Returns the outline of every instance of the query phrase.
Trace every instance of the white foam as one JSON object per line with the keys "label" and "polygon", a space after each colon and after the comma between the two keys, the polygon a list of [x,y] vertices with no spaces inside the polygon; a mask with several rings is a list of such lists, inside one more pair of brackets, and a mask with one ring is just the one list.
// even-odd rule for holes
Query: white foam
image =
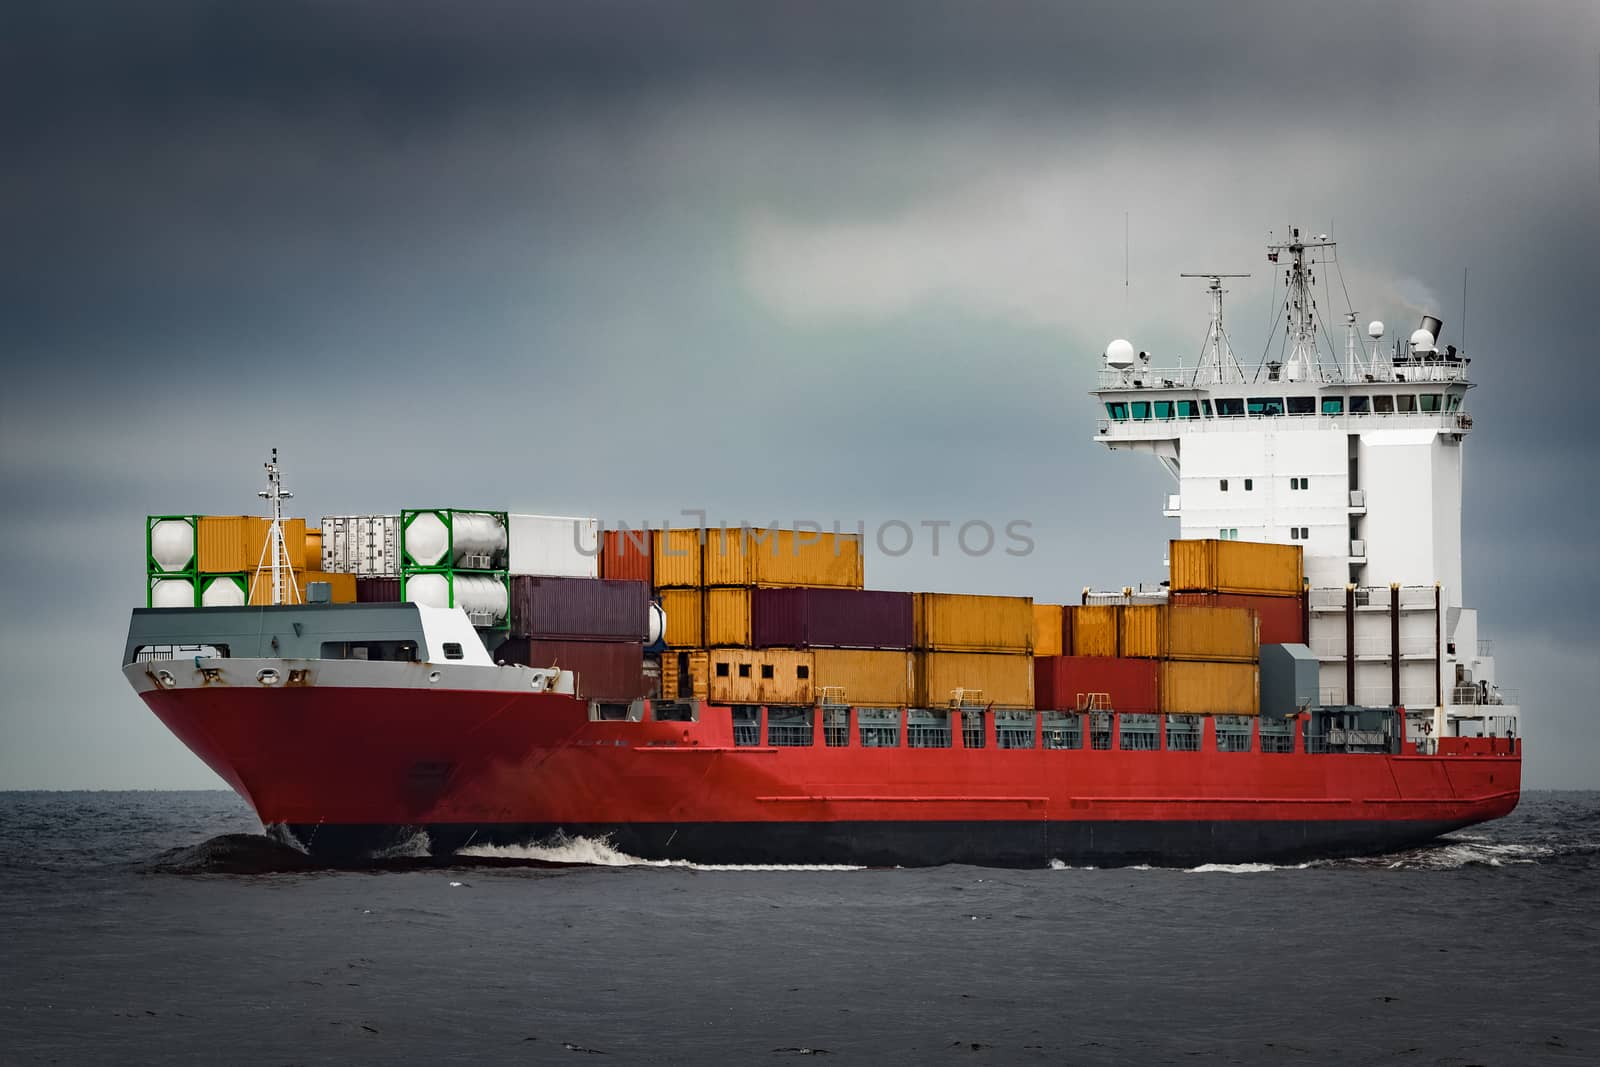
{"label": "white foam", "polygon": [[702,871],[803,871],[812,872],[865,870],[863,866],[818,864],[789,865],[777,864],[703,864],[680,860],[653,860],[632,856],[615,848],[607,838],[570,837],[559,835],[547,841],[516,845],[474,845],[458,850],[457,855],[468,857],[501,858],[591,866],[630,867],[634,866],[678,868]]}
{"label": "white foam", "polygon": [[418,830],[409,838],[372,853],[372,858],[376,860],[426,858],[431,855],[431,839],[425,830]]}
{"label": "white foam", "polygon": [[1210,863],[1186,869],[1186,873],[1258,873],[1288,870],[1302,870],[1311,867],[1309,863],[1290,865],[1277,865],[1265,863],[1244,863],[1234,864]]}

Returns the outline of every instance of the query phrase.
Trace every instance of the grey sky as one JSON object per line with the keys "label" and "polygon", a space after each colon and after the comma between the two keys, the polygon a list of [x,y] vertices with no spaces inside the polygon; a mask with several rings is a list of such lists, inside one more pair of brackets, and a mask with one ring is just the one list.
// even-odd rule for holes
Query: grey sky
{"label": "grey sky", "polygon": [[[1098,449],[1088,388],[1103,343],[1124,332],[1153,353],[1194,358],[1205,329],[1205,299],[1180,270],[1247,270],[1228,307],[1240,353],[1259,355],[1270,316],[1261,238],[1291,222],[1335,235],[1356,309],[1404,328],[1432,309],[1460,343],[1461,268],[1472,269],[1467,347],[1476,360],[1465,522],[1467,593],[1524,703],[1531,786],[1596,786],[1600,730],[1587,685],[1597,589],[1588,397],[1573,373],[1592,355],[1600,183],[1600,39],[1594,5],[1451,2],[1428,4],[985,4],[481,4],[433,11],[421,4],[51,5],[6,15],[0,183],[0,342],[11,372],[0,400],[0,483],[8,572],[0,787],[215,785],[216,781],[137,701],[115,670],[129,607],[142,601],[142,521],[146,512],[251,512],[263,451],[278,445],[306,516],[452,503],[641,520],[700,506],[725,519],[1031,519],[1039,549],[1027,559],[871,555],[872,585],[1031,594],[1044,600],[1160,576],[1165,477],[1151,461]],[[1123,315],[1122,212],[1132,217],[1132,315]]]}

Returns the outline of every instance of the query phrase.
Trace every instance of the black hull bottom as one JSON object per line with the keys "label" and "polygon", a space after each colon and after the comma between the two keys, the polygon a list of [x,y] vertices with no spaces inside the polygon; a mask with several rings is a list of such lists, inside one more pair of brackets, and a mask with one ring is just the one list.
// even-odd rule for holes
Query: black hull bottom
{"label": "black hull bottom", "polygon": [[1072,866],[1111,867],[1137,865],[1192,867],[1208,863],[1287,863],[1390,852],[1427,843],[1441,835],[1481,820],[1449,821],[1163,821],[981,822],[883,821],[867,822],[551,824],[434,824],[419,826],[335,824],[274,826],[273,831],[330,864],[414,853],[427,833],[427,855],[443,858],[468,845],[527,845],[565,837],[603,838],[622,853],[645,859],[670,859],[711,864],[826,864],[909,867],[960,864],[1015,868],[1042,868],[1056,860]]}

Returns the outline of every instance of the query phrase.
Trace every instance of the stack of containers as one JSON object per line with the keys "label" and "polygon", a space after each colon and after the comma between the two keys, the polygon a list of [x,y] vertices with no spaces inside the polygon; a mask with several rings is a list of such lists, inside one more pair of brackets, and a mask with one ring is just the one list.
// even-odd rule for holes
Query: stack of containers
{"label": "stack of containers", "polygon": [[599,560],[599,573],[602,578],[632,580],[652,584],[652,532],[648,529],[621,528],[605,531],[601,541],[602,548]]}
{"label": "stack of containers", "polygon": [[[400,598],[400,566],[399,543],[400,516],[395,515],[324,516],[321,531],[321,569],[327,575],[350,575],[354,585],[354,599],[358,602],[398,602]],[[339,588],[336,584],[335,599],[339,599]],[[308,534],[308,558],[311,540]]]}
{"label": "stack of containers", "polygon": [[1031,598],[931,593],[918,593],[913,599],[915,660],[913,701],[919,707],[943,707],[951,703],[959,690],[965,703],[977,700],[1000,709],[1031,709],[1035,705],[1033,660],[1034,612]]}
{"label": "stack of containers", "polygon": [[197,568],[197,516],[159,516],[147,516],[146,532],[147,584],[147,607],[193,607],[198,604],[199,580]]}
{"label": "stack of containers", "polygon": [[503,632],[509,628],[508,517],[505,512],[440,508],[402,511],[399,521],[401,600],[436,607],[461,607],[478,629]]}
{"label": "stack of containers", "polygon": [[691,529],[652,531],[650,557],[653,585],[666,618],[664,640],[669,647],[677,649],[696,649],[704,646],[703,633],[702,531]]}
{"label": "stack of containers", "polygon": [[1260,617],[1261,641],[1267,644],[1306,644],[1306,597],[1303,578],[1303,546],[1272,544],[1211,539],[1207,540],[1175,540],[1169,545],[1171,602],[1177,604],[1249,608]]}
{"label": "stack of containers", "polygon": [[[273,601],[273,582],[270,570],[271,555],[268,543],[272,520],[258,516],[200,516],[197,521],[197,557],[199,576],[199,603],[204,606],[270,605]],[[292,575],[280,591],[282,603],[303,604],[308,577],[306,554],[306,527],[304,518],[289,518],[282,521],[285,556]]]}
{"label": "stack of containers", "polygon": [[649,586],[642,581],[566,576],[540,576],[516,574],[511,576],[510,638],[496,654],[499,659],[534,666],[555,666],[576,673],[578,697],[611,702],[626,702],[648,695],[643,666],[643,652],[649,624]]}
{"label": "stack of containers", "polygon": [[824,703],[879,707],[905,707],[915,701],[914,598],[911,593],[823,587],[757,588],[750,591],[750,644],[760,650],[796,649],[810,652],[814,698]]}

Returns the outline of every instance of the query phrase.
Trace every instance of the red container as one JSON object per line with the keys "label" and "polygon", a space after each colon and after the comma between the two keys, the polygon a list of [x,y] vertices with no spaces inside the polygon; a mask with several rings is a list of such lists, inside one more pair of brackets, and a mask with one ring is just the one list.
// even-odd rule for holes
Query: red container
{"label": "red container", "polygon": [[1249,608],[1256,611],[1260,621],[1260,640],[1262,644],[1306,644],[1303,596],[1275,596],[1247,594],[1204,592],[1174,592],[1170,598],[1172,603],[1209,606]]}
{"label": "red container", "polygon": [[1035,657],[1035,706],[1041,710],[1076,710],[1081,694],[1106,693],[1112,708],[1118,711],[1152,712],[1158,709],[1159,675],[1160,661],[1152,659],[1077,656]]}
{"label": "red container", "polygon": [[649,593],[648,583],[636,581],[515,575],[511,577],[511,636],[573,640],[641,641],[647,636]]}
{"label": "red container", "polygon": [[751,642],[754,647],[825,647],[879,649],[911,649],[913,642],[913,601],[911,593],[837,588],[753,588],[751,595]]}
{"label": "red container", "polygon": [[356,603],[400,603],[401,584],[399,577],[356,577]]}
{"label": "red container", "polygon": [[580,698],[613,701],[629,701],[646,695],[649,683],[643,672],[643,643],[636,641],[563,641],[511,638],[502,643],[492,654],[496,662],[537,667],[557,667],[577,674],[576,693]]}
{"label": "red container", "polygon": [[652,582],[651,545],[651,534],[649,530],[629,530],[608,530],[604,532],[602,552],[599,563],[601,578],[648,582]]}

